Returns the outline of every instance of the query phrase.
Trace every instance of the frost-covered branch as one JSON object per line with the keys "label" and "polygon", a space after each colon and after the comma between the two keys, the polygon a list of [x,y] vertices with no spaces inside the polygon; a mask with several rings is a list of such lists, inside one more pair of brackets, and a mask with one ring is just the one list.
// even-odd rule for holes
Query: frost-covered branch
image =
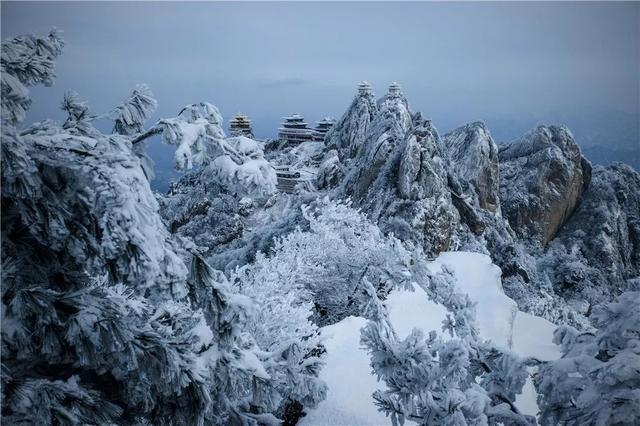
{"label": "frost-covered branch", "polygon": [[135,135],[143,132],[143,126],[147,119],[157,106],[157,102],[147,85],[142,84],[138,86],[126,100],[122,104],[115,108],[111,115],[115,122],[114,131],[123,135]]}
{"label": "frost-covered branch", "polygon": [[2,120],[13,124],[23,121],[31,102],[27,87],[38,84],[51,85],[55,77],[55,58],[61,54],[64,43],[58,31],[53,29],[47,37],[38,37],[30,35],[19,36],[2,42],[0,65],[2,101]]}

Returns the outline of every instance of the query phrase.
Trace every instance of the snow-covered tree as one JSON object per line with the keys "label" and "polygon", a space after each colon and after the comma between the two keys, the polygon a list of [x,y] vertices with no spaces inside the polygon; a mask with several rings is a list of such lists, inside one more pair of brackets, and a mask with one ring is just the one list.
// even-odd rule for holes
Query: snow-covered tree
{"label": "snow-covered tree", "polygon": [[409,271],[410,255],[394,237],[386,237],[361,213],[344,203],[322,199],[315,207],[303,206],[302,210],[309,227],[305,229],[299,228],[286,236],[276,239],[270,257],[277,259],[283,269],[279,274],[293,286],[305,289],[314,305],[316,321],[322,324],[333,323],[349,315],[361,315],[373,318],[378,316],[378,299],[387,295],[393,287],[409,285],[411,275]]}
{"label": "snow-covered tree", "polygon": [[2,116],[3,122],[14,124],[24,120],[31,103],[27,86],[32,86],[37,84],[52,85],[55,77],[55,58],[61,54],[64,43],[58,31],[54,29],[44,38],[30,35],[20,36],[2,43],[0,64],[1,70]]}
{"label": "snow-covered tree", "polygon": [[[186,295],[187,268],[175,253],[157,213],[157,205],[138,162],[124,137],[100,135],[89,123],[88,106],[70,93],[62,104],[70,117],[62,128],[51,122],[38,123],[19,132],[15,126],[30,102],[15,103],[13,97],[3,97],[2,156],[2,313],[3,415],[9,423],[62,424],[128,422],[140,417],[162,424],[166,414],[182,422],[198,421],[210,407],[203,367],[197,362],[201,337],[194,331],[203,316],[178,300]],[[19,37],[2,43],[3,77],[28,84],[51,81],[53,69],[51,60],[61,43],[54,35],[46,39]],[[182,412],[175,408],[190,407]]]}
{"label": "snow-covered tree", "polygon": [[325,397],[326,385],[317,378],[322,363],[319,354],[321,350],[318,333],[318,327],[310,321],[313,305],[309,300],[308,290],[291,280],[289,261],[281,257],[267,257],[259,253],[254,263],[236,269],[231,278],[239,292],[251,298],[260,308],[250,319],[246,328],[255,338],[262,351],[261,357],[268,373],[275,379],[270,390],[273,396],[267,399],[272,401],[273,406],[264,408],[271,410],[280,406],[280,412],[287,404],[299,403],[308,408],[314,407]]}
{"label": "snow-covered tree", "polygon": [[524,386],[527,375],[524,361],[507,351],[501,350],[492,343],[480,340],[475,318],[475,305],[466,294],[457,291],[452,275],[447,272],[435,274],[429,270],[427,262],[420,256],[413,256],[410,282],[421,287],[431,300],[446,307],[449,313],[443,322],[442,331],[447,332],[450,338],[446,339],[432,330],[427,337],[421,330],[416,329],[404,340],[399,339],[385,314],[370,322],[362,331],[361,343],[370,351],[372,372],[385,382],[386,389],[374,392],[374,399],[379,408],[390,416],[393,424],[403,424],[406,419],[425,425],[510,424],[526,425],[535,423],[534,419],[519,412],[513,402]]}
{"label": "snow-covered tree", "polygon": [[[2,413],[6,422],[18,424],[248,424],[274,420],[261,388],[271,388],[283,382],[267,374],[255,340],[245,327],[254,307],[250,298],[235,293],[225,277],[209,267],[192,244],[172,238],[158,214],[158,206],[135,146],[146,138],[141,126],[154,103],[147,91],[134,93],[115,117],[117,134],[103,134],[91,125],[97,117],[77,94],[67,93],[61,107],[70,115],[63,125],[48,121],[17,129],[30,103],[26,86],[42,82],[50,83],[53,77],[53,58],[59,54],[62,43],[54,32],[48,38],[20,37],[2,43],[2,378],[3,384]],[[175,141],[185,147],[184,134],[176,134]]]}
{"label": "snow-covered tree", "polygon": [[535,381],[541,413],[540,421],[544,425],[562,424],[567,425],[636,425],[640,420],[640,310],[640,292],[625,292],[612,302],[594,307],[590,319],[595,330],[581,333],[569,326],[559,326],[554,335],[554,343],[561,346],[563,355],[560,359],[543,364],[540,368]]}
{"label": "snow-covered tree", "polygon": [[405,339],[400,342],[388,322],[372,322],[363,330],[362,343],[369,348],[371,355],[371,364],[375,374],[385,382],[387,389],[383,391],[376,391],[373,396],[378,407],[389,415],[393,425],[404,424],[405,420],[411,420],[424,425],[437,424],[448,425],[487,424],[487,412],[490,400],[482,388],[475,384],[465,383],[470,365],[469,350],[457,340],[444,341],[432,333],[427,337],[417,328]]}
{"label": "snow-covered tree", "polygon": [[[138,86],[124,102],[113,110],[108,116],[114,120],[114,132],[122,135],[131,136],[136,136],[141,134],[144,130],[144,125],[157,106],[157,102],[147,85],[142,84]],[[133,144],[133,151],[140,159],[145,174],[150,181],[154,176],[154,162],[146,153],[146,141]]]}
{"label": "snow-covered tree", "polygon": [[169,144],[178,146],[175,153],[175,165],[178,170],[190,170],[195,166],[200,167],[215,181],[226,186],[229,192],[244,195],[265,195],[274,193],[277,181],[275,171],[265,159],[263,151],[258,142],[243,136],[226,138],[222,126],[222,116],[217,107],[207,102],[187,105],[174,118],[164,118],[158,121],[155,126],[133,139],[134,145],[160,132],[164,141]]}
{"label": "snow-covered tree", "polygon": [[503,424],[526,425],[535,424],[535,420],[519,412],[513,402],[517,393],[521,393],[527,376],[524,363],[512,354],[499,350],[489,343],[457,338],[446,340],[433,331],[426,337],[420,329],[414,329],[406,339],[400,340],[386,319],[370,322],[362,331],[362,342],[370,352],[373,373],[385,382],[387,389],[375,391],[373,397],[379,408],[391,417],[392,425],[403,424],[407,419],[423,425],[441,424],[446,425],[470,425]]}
{"label": "snow-covered tree", "polygon": [[111,115],[114,120],[114,131],[119,134],[126,135],[135,135],[140,133],[144,130],[143,125],[157,106],[157,102],[153,96],[147,85],[139,85],[123,103],[115,108]]}

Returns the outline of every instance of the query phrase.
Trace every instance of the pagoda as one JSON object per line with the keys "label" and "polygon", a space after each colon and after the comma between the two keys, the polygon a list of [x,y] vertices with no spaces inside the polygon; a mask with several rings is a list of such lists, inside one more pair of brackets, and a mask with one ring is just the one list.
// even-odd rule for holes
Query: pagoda
{"label": "pagoda", "polygon": [[230,120],[229,129],[231,136],[245,136],[250,138],[254,138],[251,126],[251,120],[247,116],[240,113],[238,113]]}
{"label": "pagoda", "polygon": [[313,141],[319,142],[323,142],[327,133],[330,129],[335,123],[335,120],[331,118],[326,117],[321,120],[316,122],[316,126],[313,131]]}
{"label": "pagoda", "polygon": [[372,93],[370,84],[366,81],[364,81],[358,84],[358,95],[362,96],[366,95],[370,95]]}
{"label": "pagoda", "polygon": [[279,139],[288,143],[297,144],[308,141],[313,140],[313,130],[308,127],[302,116],[297,113],[287,117],[283,117],[284,121],[282,125],[279,129]]}
{"label": "pagoda", "polygon": [[393,82],[389,85],[388,92],[388,96],[391,97],[398,97],[402,96],[401,88],[399,84],[395,82]]}

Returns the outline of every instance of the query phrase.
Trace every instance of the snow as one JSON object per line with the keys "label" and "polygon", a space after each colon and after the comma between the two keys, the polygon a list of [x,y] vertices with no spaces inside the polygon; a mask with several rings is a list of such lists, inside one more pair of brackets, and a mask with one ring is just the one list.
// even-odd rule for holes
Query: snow
{"label": "snow", "polygon": [[488,256],[476,253],[456,252],[447,252],[440,255],[432,264],[432,271],[449,270],[454,274],[458,288],[469,295],[472,301],[476,302],[476,313],[480,334],[482,338],[493,341],[496,345],[506,348],[511,348],[511,340],[513,320],[517,312],[517,306],[515,302],[504,294],[501,283],[501,269],[493,264]]}
{"label": "snow", "polygon": [[[542,361],[557,359],[561,356],[560,347],[552,343],[553,333],[556,327],[554,324],[542,318],[538,317],[522,312],[518,312],[515,318],[514,324],[513,343],[513,351],[522,356],[527,356],[534,357]],[[536,340],[529,338],[531,335],[539,336]]]}
{"label": "snow", "polygon": [[[434,330],[441,331],[441,325],[448,312],[444,306],[436,303],[428,299],[427,295],[422,288],[414,285],[414,291],[402,290],[392,292],[388,297],[385,303],[388,311],[390,320],[397,334],[400,339],[405,339],[415,327],[425,330]],[[447,332],[443,337],[450,336]]]}
{"label": "snow", "polygon": [[[432,271],[450,271],[454,276],[459,290],[468,293],[470,298],[477,303],[477,319],[481,337],[511,350],[523,357],[535,357],[541,360],[555,359],[560,356],[559,348],[551,343],[555,325],[544,319],[518,311],[515,302],[504,294],[501,283],[501,271],[486,255],[463,252],[448,252],[442,254],[429,265]],[[327,398],[301,420],[300,425],[385,425],[390,423],[383,413],[378,412],[371,396],[374,391],[384,386],[371,375],[368,353],[360,345],[360,330],[367,322],[365,318],[349,317],[337,323],[326,327],[321,330],[327,352],[326,363],[319,377],[328,384]],[[400,338],[405,338],[414,327],[421,328],[427,332],[435,330],[441,334],[442,322],[448,312],[443,306],[428,300],[425,292],[415,285],[414,291],[394,290],[385,301],[391,323]],[[516,398],[516,406],[525,414],[537,415],[536,393],[530,377],[524,386],[523,393]]]}
{"label": "snow", "polygon": [[326,363],[319,376],[328,386],[327,398],[300,420],[299,425],[385,425],[391,423],[384,414],[376,410],[371,395],[381,385],[371,373],[368,354],[360,344],[360,329],[366,325],[367,320],[363,318],[350,316],[338,323],[322,328],[321,333],[327,352]]}
{"label": "snow", "polygon": [[198,338],[199,344],[199,350],[203,349],[203,348],[212,344],[214,337],[213,333],[210,327],[208,326],[204,317],[201,317],[197,324],[191,331],[192,335]]}
{"label": "snow", "polygon": [[[208,123],[203,119],[199,119],[192,123],[185,122],[174,120],[170,123],[177,127],[181,137],[178,144],[175,154],[175,159],[176,167],[181,170],[186,169],[190,169],[193,167],[192,160],[192,152],[194,145],[196,145],[205,134],[205,127]],[[168,123],[169,123],[169,120],[164,120]]]}
{"label": "snow", "polygon": [[249,156],[255,155],[257,153],[263,151],[257,141],[241,135],[242,136],[231,137],[226,139],[226,142],[234,148],[236,152],[242,155]]}

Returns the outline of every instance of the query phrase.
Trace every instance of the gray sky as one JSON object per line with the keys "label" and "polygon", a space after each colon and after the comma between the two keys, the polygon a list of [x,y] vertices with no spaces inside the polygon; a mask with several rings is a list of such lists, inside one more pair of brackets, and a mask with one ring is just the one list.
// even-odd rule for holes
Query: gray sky
{"label": "gray sky", "polygon": [[[593,143],[626,145],[639,142],[640,94],[640,3],[238,3],[168,3],[164,2],[122,3],[18,3],[2,1],[2,38],[25,33],[45,34],[52,25],[63,30],[67,47],[58,62],[56,87],[32,89],[34,105],[28,121],[63,116],[57,109],[65,90],[72,88],[89,101],[95,112],[105,112],[126,97],[137,83],[148,83],[159,102],[157,117],[174,115],[184,104],[205,100],[218,105],[226,119],[240,110],[253,118],[257,137],[275,136],[281,115],[300,112],[311,122],[326,115],[339,117],[350,103],[358,81],[367,79],[381,96],[391,80],[399,81],[413,109],[433,118],[441,133],[471,120],[485,119],[499,141],[540,122],[566,122],[586,134],[597,120],[620,120],[621,135],[609,142],[609,129]],[[152,155],[163,165],[170,150],[151,146]]]}

